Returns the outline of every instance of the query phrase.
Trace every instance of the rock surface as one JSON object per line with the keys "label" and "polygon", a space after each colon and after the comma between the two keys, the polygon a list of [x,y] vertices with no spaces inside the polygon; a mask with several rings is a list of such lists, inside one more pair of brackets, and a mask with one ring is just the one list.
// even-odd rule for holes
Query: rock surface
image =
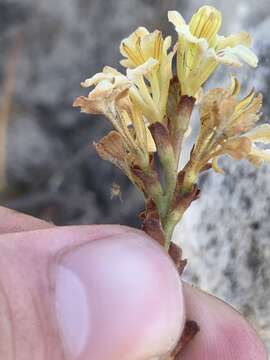
{"label": "rock surface", "polygon": [[270,312],[270,279],[269,274],[270,252],[270,224],[269,220],[270,210],[270,169],[265,166],[258,171],[251,166],[245,163],[234,164],[226,159],[222,164],[226,172],[225,176],[213,174],[205,177],[202,187],[202,196],[186,214],[183,223],[177,228],[175,240],[183,246],[185,256],[190,260],[185,277],[190,281],[195,283],[200,287],[208,291],[232,304],[245,315],[249,318],[269,346]]}

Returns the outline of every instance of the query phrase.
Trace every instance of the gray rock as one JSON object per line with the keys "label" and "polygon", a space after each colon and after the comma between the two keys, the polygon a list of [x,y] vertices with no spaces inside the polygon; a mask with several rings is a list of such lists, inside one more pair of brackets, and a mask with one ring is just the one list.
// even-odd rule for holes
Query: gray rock
{"label": "gray rock", "polygon": [[258,170],[244,162],[236,164],[227,159],[221,163],[227,174],[223,175],[210,174],[204,178],[201,197],[186,214],[182,224],[177,228],[175,240],[183,246],[185,257],[189,258],[189,265],[185,276],[190,281],[194,282],[200,287],[220,297],[233,305],[251,320],[269,346],[270,342],[269,332],[270,326],[270,273],[269,269],[270,257],[270,224],[269,220],[270,210],[270,168],[266,166]]}

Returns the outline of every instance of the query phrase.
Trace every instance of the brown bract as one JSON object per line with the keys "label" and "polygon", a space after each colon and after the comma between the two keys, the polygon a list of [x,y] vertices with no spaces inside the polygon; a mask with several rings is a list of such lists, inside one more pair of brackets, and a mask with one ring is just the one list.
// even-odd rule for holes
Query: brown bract
{"label": "brown bract", "polygon": [[142,229],[150,236],[157,241],[162,246],[164,246],[165,242],[165,235],[163,230],[159,213],[157,208],[152,199],[147,204],[144,218],[142,226]]}
{"label": "brown bract", "polygon": [[187,320],[182,335],[177,344],[171,355],[171,359],[174,360],[181,360],[181,352],[189,343],[195,336],[200,330],[199,326],[195,321],[191,320]]}
{"label": "brown bract", "polygon": [[115,131],[111,131],[98,142],[95,146],[97,152],[102,159],[106,160],[111,162],[121,169],[124,173],[129,174],[129,169],[126,158],[127,155],[122,137],[119,133]]}
{"label": "brown bract", "polygon": [[168,252],[171,257],[172,258],[179,273],[181,276],[187,264],[187,259],[183,259],[183,254],[182,250],[178,245],[173,242],[171,242]]}

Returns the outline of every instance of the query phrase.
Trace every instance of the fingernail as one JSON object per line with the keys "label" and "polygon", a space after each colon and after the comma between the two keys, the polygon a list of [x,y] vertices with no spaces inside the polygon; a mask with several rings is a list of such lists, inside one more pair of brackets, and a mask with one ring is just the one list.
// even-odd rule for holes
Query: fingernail
{"label": "fingernail", "polygon": [[114,360],[154,359],[171,351],[175,345],[183,329],[185,318],[185,312],[182,285],[176,270],[171,260],[161,247],[147,237],[139,234],[127,233],[93,241],[75,248],[62,256],[55,269],[55,297],[56,311],[60,334],[67,354],[73,359],[80,360],[92,359],[99,360],[107,359]]}

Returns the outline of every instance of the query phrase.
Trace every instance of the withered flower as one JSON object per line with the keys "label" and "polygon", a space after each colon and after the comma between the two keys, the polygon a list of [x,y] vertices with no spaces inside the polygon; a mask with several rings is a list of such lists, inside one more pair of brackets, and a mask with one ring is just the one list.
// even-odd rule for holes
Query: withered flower
{"label": "withered flower", "polygon": [[75,101],[73,105],[81,108],[81,112],[92,114],[103,114],[107,117],[114,123],[116,116],[116,100],[126,93],[131,86],[130,81],[122,74],[115,69],[109,66],[105,66],[102,72],[97,74],[81,83],[82,88],[89,88],[95,86],[93,90],[91,90],[87,97],[83,96],[78,97]]}
{"label": "withered flower", "polygon": [[169,19],[175,26],[179,39],[177,46],[177,72],[181,87],[181,94],[196,97],[200,88],[210,76],[219,64],[239,67],[244,62],[253,67],[256,67],[258,60],[255,54],[249,49],[251,45],[251,38],[248,33],[243,32],[225,37],[217,35],[222,23],[222,15],[218,10],[210,6],[202,6],[193,16],[188,25],[178,11],[169,11],[168,15]]}
{"label": "withered flower", "polygon": [[260,111],[262,103],[262,98],[261,94],[257,94],[253,91],[244,98],[240,100],[236,99],[240,90],[240,86],[237,80],[233,77],[231,88],[226,90],[220,88],[211,90],[203,97],[200,109],[201,125],[200,132],[194,148],[192,156],[197,161],[197,171],[211,161],[213,169],[219,172],[222,172],[217,163],[218,158],[222,155],[226,154],[237,160],[242,159],[247,159],[254,163],[258,164],[265,160],[270,160],[268,151],[257,148],[255,144],[258,142],[270,142],[270,126],[266,124],[254,127],[260,116]]}
{"label": "withered flower", "polygon": [[128,68],[127,75],[133,82],[135,86],[130,89],[130,95],[133,100],[144,112],[149,122],[162,121],[165,114],[170,81],[172,77],[172,60],[174,52],[168,52],[171,45],[171,37],[167,37],[163,39],[161,31],[156,30],[150,33],[145,27],[140,27],[128,37],[121,42],[120,49],[121,54],[126,58],[120,62],[124,67]]}
{"label": "withered flower", "polygon": [[155,151],[155,145],[143,117],[142,111],[131,101],[128,91],[132,85],[128,78],[116,70],[108,66],[103,69],[103,72],[95,75],[91,78],[84,81],[81,85],[85,88],[95,86],[90,92],[87,97],[81,96],[76,99],[73,106],[80,107],[82,112],[93,114],[104,114],[112,123],[116,131],[112,131],[99,142],[96,146],[99,153],[102,157],[113,162],[123,170],[129,176],[129,169],[131,165],[139,165],[143,168],[148,166],[149,162],[149,153]]}

